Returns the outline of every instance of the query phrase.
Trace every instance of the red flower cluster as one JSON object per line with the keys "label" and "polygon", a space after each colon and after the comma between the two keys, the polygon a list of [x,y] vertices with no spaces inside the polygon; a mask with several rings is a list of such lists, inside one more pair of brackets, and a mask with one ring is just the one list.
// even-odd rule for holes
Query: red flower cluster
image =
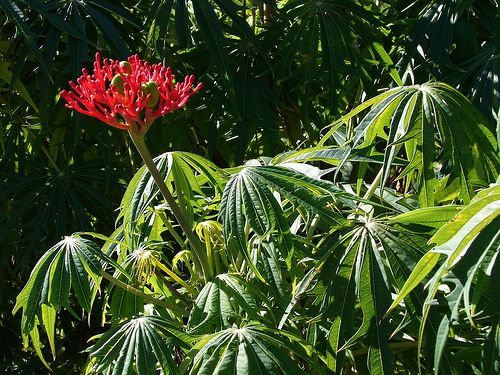
{"label": "red flower cluster", "polygon": [[164,67],[161,63],[150,65],[146,62],[141,61],[138,55],[129,57],[128,62],[112,61],[104,60],[101,67],[100,53],[96,53],[96,59],[92,76],[84,68],[82,77],[77,79],[77,85],[70,81],[70,86],[74,91],[61,91],[60,95],[69,103],[65,105],[84,114],[98,118],[107,124],[120,129],[130,130],[131,125],[136,125],[138,133],[144,133],[151,124],[154,119],[169,112],[184,106],[188,99],[201,87],[201,82],[193,89],[194,76],[186,76],[183,82],[174,84],[174,77],[170,67]]}

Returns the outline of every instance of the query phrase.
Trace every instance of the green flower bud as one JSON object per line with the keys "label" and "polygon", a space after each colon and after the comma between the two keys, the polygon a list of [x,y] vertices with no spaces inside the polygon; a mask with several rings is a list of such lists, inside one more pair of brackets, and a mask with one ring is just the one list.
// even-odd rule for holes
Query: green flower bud
{"label": "green flower bud", "polygon": [[124,71],[124,73],[132,73],[132,69],[130,63],[127,61],[122,61],[120,62],[120,66]]}
{"label": "green flower bud", "polygon": [[124,94],[124,85],[125,81],[124,80],[120,74],[116,74],[113,78],[111,82],[111,84],[115,86],[118,92],[122,95]]}
{"label": "green flower bud", "polygon": [[155,106],[158,102],[160,94],[159,94],[158,90],[158,86],[156,82],[151,81],[141,85],[141,90],[145,98],[148,94],[151,94],[152,96],[145,106],[149,108],[151,108]]}

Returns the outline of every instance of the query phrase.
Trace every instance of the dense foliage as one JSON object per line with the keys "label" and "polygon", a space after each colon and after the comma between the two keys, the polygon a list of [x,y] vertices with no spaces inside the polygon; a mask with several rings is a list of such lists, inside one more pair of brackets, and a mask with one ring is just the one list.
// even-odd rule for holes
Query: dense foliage
{"label": "dense foliage", "polygon": [[[262,1],[204,0],[78,0],[72,1],[0,0],[1,31],[0,36],[0,255],[0,370],[8,374],[73,373],[135,374],[247,374],[255,372],[269,374],[500,374],[499,304],[500,270],[498,255],[500,248],[500,88],[499,71],[500,5],[496,0],[379,1],[321,0]],[[91,71],[96,51],[106,58],[124,60],[133,55],[171,67],[176,77],[194,74],[204,85],[183,108],[156,119],[145,140],[169,192],[162,191],[126,133],[65,107],[60,93],[86,69]],[[190,228],[178,224],[169,193]]]}

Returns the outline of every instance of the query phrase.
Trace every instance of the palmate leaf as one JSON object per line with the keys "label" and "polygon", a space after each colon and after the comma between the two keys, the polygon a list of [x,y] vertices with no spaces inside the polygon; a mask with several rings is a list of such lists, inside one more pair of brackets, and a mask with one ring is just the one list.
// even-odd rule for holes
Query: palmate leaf
{"label": "palmate leaf", "polygon": [[[74,235],[64,239],[47,251],[35,266],[26,285],[17,298],[13,313],[22,308],[23,312],[22,323],[23,336],[38,337],[38,325],[42,325],[47,333],[52,351],[55,356],[54,330],[55,326],[55,314],[63,307],[73,312],[69,299],[71,288],[78,302],[85,311],[90,312],[92,305],[94,291],[92,287],[97,289],[101,277],[100,273],[102,266],[98,259],[100,251],[97,245],[89,240]],[[33,344],[38,353],[40,343],[37,339]],[[90,279],[94,280],[92,285]]]}
{"label": "palmate leaf", "polygon": [[[29,161],[27,157],[18,164],[23,167],[23,172],[17,175],[9,174],[0,191],[0,199],[13,199],[13,209],[9,220],[0,229],[0,242],[12,236],[15,228],[24,232],[24,238],[26,250],[23,256],[16,255],[21,262],[16,262],[16,267],[22,267],[29,262],[29,257],[37,252],[37,247],[43,242],[55,243],[64,235],[73,231],[77,228],[81,230],[92,230],[92,221],[98,220],[106,226],[110,221],[114,205],[112,195],[108,196],[102,193],[106,189],[120,189],[122,183],[116,173],[108,179],[101,163],[96,161],[80,162],[73,160],[64,160],[57,166],[53,166],[45,161]],[[28,273],[26,267],[14,272]],[[13,160],[7,157],[3,161]],[[63,164],[67,161],[68,165]]]}
{"label": "palmate leaf", "polygon": [[98,47],[94,43],[89,40],[86,35],[71,25],[71,23],[65,22],[64,18],[59,14],[50,13],[55,9],[57,9],[57,7],[51,4],[46,4],[42,3],[32,0],[20,0],[24,3],[29,6],[31,10],[34,10],[49,21],[53,26],[62,31],[67,33],[68,35],[81,40],[88,44],[93,45],[93,47]]}
{"label": "palmate leaf", "polygon": [[[382,23],[377,17],[376,12],[368,11],[365,7],[354,2],[346,1],[330,1],[314,2],[290,1],[279,11],[281,18],[270,27],[269,32],[284,35],[275,54],[278,59],[275,69],[277,73],[277,84],[281,85],[293,77],[298,77],[298,81],[294,88],[300,92],[299,97],[306,109],[309,99],[308,94],[313,82],[321,79],[330,98],[330,104],[326,108],[336,108],[337,104],[332,102],[335,96],[334,87],[338,87],[339,73],[343,74],[347,72],[356,76],[367,76],[362,67],[368,60],[361,54],[357,40],[361,40],[375,60],[382,62],[399,85],[401,82],[390,58],[380,43],[383,34],[374,29],[373,24],[382,28]],[[296,56],[303,56],[299,61]]]}
{"label": "palmate leaf", "polygon": [[[500,185],[495,185],[490,188],[481,191],[477,196],[470,204],[466,206],[447,223],[431,238],[429,242],[438,246],[431,251],[420,261],[412,275],[407,281],[406,285],[392,304],[391,308],[399,304],[411,290],[413,286],[418,284],[417,280],[421,280],[432,272],[433,268],[437,263],[442,254],[447,255],[446,269],[450,269],[455,263],[471,246],[471,241],[479,235],[481,231],[490,226],[492,222],[500,215]],[[422,224],[426,225],[427,215],[422,215]],[[432,261],[433,266],[427,267],[422,266]],[[414,215],[415,219],[420,216]],[[422,209],[414,212],[421,212]]]}
{"label": "palmate leaf", "polygon": [[[478,305],[483,289],[475,286],[479,273],[490,277],[493,268],[496,264],[496,259],[500,238],[500,185],[495,185],[482,191],[450,221],[441,227],[429,242],[437,245],[426,254],[417,265],[391,306],[391,309],[398,305],[415,286],[426,276],[430,276],[426,304],[423,309],[424,317],[422,325],[424,325],[436,298],[439,287],[443,284],[447,284],[450,290],[444,296],[437,299],[447,306],[446,313],[440,317],[434,356],[436,374],[441,360],[447,353],[448,332],[452,322],[458,320],[459,307],[463,307],[468,318],[472,323],[474,315],[480,307]],[[444,254],[444,260],[440,266],[436,267],[442,259]]]}
{"label": "palmate leaf", "polygon": [[[423,67],[430,75],[448,83],[454,87],[458,87],[481,111],[492,122],[496,121],[499,103],[498,60],[495,56],[498,54],[498,36],[495,31],[498,23],[498,5],[494,2],[484,1],[435,0],[433,1],[395,4],[403,13],[399,17],[415,18],[417,22],[409,22],[410,28],[406,33],[401,33],[405,38],[405,52],[397,65],[403,70],[412,65]],[[414,16],[419,13],[418,19]]]}
{"label": "palmate leaf", "polygon": [[481,111],[491,121],[498,120],[498,114],[500,98],[500,83],[495,79],[499,74],[499,66],[497,56],[499,51],[497,45],[487,42],[481,46],[481,50],[459,65],[461,70],[450,75],[446,79],[453,87],[466,85],[467,89],[466,95]]}
{"label": "palmate leaf", "polygon": [[[188,200],[184,200],[188,207],[195,204],[195,200],[191,198],[190,193],[201,196],[205,196],[206,192],[201,188],[206,184],[222,195],[224,185],[227,180],[226,174],[214,164],[206,159],[197,155],[184,152],[169,152],[156,157],[154,160],[158,170],[163,177],[169,182],[184,182],[184,186],[176,186],[177,194],[181,192],[187,195]],[[155,200],[159,195],[159,190],[150,174],[144,166],[138,171],[130,182],[124,195],[121,204],[121,211],[116,221],[123,219],[124,225],[127,226],[131,225],[138,220],[148,207],[153,208],[154,204],[159,204]]]}
{"label": "palmate leaf", "polygon": [[[262,279],[247,248],[247,236],[245,229],[246,222],[260,240],[268,239],[274,242],[275,247],[290,268],[293,251],[293,240],[290,231],[290,226],[284,213],[284,205],[288,202],[309,222],[317,215],[328,224],[335,228],[340,228],[346,225],[348,221],[335,209],[335,205],[344,203],[350,205],[355,197],[337,188],[332,183],[312,178],[287,168],[276,166],[250,166],[242,169],[232,177],[226,186],[222,200],[219,216],[223,224],[223,232],[227,247],[234,258],[241,253],[254,273]],[[274,194],[278,194],[285,200],[278,200]]]}
{"label": "palmate leaf", "polygon": [[207,327],[215,326],[216,330],[229,328],[234,322],[239,323],[247,316],[250,320],[257,319],[258,308],[254,298],[247,290],[249,287],[247,282],[242,278],[236,275],[228,274],[221,274],[216,276],[215,280],[208,282],[197,297],[188,320],[188,329],[192,332],[201,332],[205,331]]}
{"label": "palmate leaf", "polygon": [[328,182],[308,177],[301,173],[279,166],[253,166],[244,168],[230,180],[225,190],[220,214],[223,218],[230,206],[235,204],[236,185],[242,194],[246,194],[244,190],[248,190],[248,197],[241,195],[241,204],[248,198],[247,205],[252,204],[261,216],[257,217],[255,212],[251,212],[254,208],[245,206],[245,212],[248,216],[248,220],[252,221],[251,226],[258,234],[262,235],[270,230],[275,229],[284,234],[284,230],[273,227],[274,221],[280,219],[269,216],[280,212],[275,210],[272,214],[269,209],[275,209],[270,203],[266,204],[262,194],[266,194],[265,189],[275,191],[281,195],[297,208],[301,209],[306,221],[311,220],[314,215],[318,214],[329,224],[335,227],[341,227],[348,222],[336,211],[325,207],[328,203],[335,204],[339,202],[349,204],[349,199],[356,199],[356,197],[349,194]]}
{"label": "palmate leaf", "polygon": [[276,140],[277,136],[276,125],[277,117],[270,103],[276,104],[277,100],[269,87],[268,77],[264,73],[265,65],[261,58],[253,48],[246,47],[236,49],[234,59],[238,61],[235,76],[235,88],[237,97],[242,99],[238,101],[238,109],[242,119],[231,129],[232,134],[237,137],[237,143],[235,147],[235,163],[242,163],[249,150],[247,146],[255,134],[262,130],[264,134],[263,140],[265,148],[263,153],[276,154]]}
{"label": "palmate leaf", "polygon": [[[417,171],[417,193],[422,207],[435,206],[435,189],[445,189],[450,186],[456,186],[454,193],[448,191],[446,196],[468,202],[473,198],[475,186],[483,186],[494,181],[500,170],[500,159],[496,152],[497,145],[493,127],[475,107],[460,93],[446,84],[437,82],[420,85],[395,88],[370,100],[333,125],[345,122],[368,106],[372,107],[356,128],[350,145],[352,149],[376,144],[378,135],[386,143],[384,161],[381,171],[379,186],[383,186],[389,176],[395,155],[403,154],[408,163],[397,178],[406,179],[405,190],[409,189],[413,177]],[[446,184],[438,183],[447,176]],[[364,175],[359,174],[357,180],[362,181]],[[347,151],[343,160],[347,160],[350,155]],[[435,169],[438,163],[438,174]]]}
{"label": "palmate leaf", "polygon": [[[328,367],[337,374],[342,373],[347,349],[355,350],[356,345],[368,346],[367,366],[371,374],[392,374],[394,357],[389,345],[389,338],[395,328],[383,317],[392,301],[391,295],[392,290],[401,288],[421,254],[418,248],[421,244],[417,241],[414,243],[400,239],[402,228],[394,229],[384,219],[374,219],[367,216],[361,217],[353,229],[346,233],[339,243],[331,248],[316,265],[320,270],[318,278],[325,290],[320,306],[321,318],[332,322],[328,335],[329,346],[327,350]],[[416,308],[421,307],[423,303],[416,295],[409,308],[409,312],[414,312]],[[362,315],[361,325],[355,317],[356,307],[359,302]],[[362,359],[354,357],[356,364]]]}
{"label": "palmate leaf", "polygon": [[251,323],[241,328],[230,328],[202,338],[190,351],[180,367],[180,374],[233,374],[237,375],[256,374],[288,374],[293,375],[303,372],[289,354],[293,353],[294,358],[299,357],[319,374],[325,374],[318,362],[313,359],[314,349],[300,338],[288,333],[281,332],[267,327],[259,323]]}
{"label": "palmate leaf", "polygon": [[158,367],[162,369],[162,374],[176,374],[177,367],[173,359],[174,354],[173,349],[174,345],[186,351],[190,348],[193,337],[189,336],[173,323],[159,316],[141,316],[133,316],[112,328],[102,335],[91,349],[90,354],[91,361],[86,370],[86,374],[106,373],[116,375],[127,374],[148,375],[156,373]]}
{"label": "palmate leaf", "polygon": [[[404,69],[413,57],[424,59],[428,56],[422,56],[417,52],[419,47],[426,51],[432,61],[443,66],[455,67],[448,57],[452,42],[454,30],[453,24],[455,19],[461,16],[457,13],[458,1],[452,0],[440,0],[426,3],[418,21],[413,27],[406,39],[407,48],[407,52],[404,56],[397,64]],[[423,62],[424,66],[429,67],[428,62]]]}
{"label": "palmate leaf", "polygon": [[23,38],[26,44],[31,52],[36,57],[37,61],[46,74],[50,75],[50,70],[40,50],[35,42],[37,36],[30,30],[30,26],[28,25],[26,16],[16,4],[10,0],[6,0],[1,2],[0,1],[0,6],[7,16],[15,21],[19,31]]}

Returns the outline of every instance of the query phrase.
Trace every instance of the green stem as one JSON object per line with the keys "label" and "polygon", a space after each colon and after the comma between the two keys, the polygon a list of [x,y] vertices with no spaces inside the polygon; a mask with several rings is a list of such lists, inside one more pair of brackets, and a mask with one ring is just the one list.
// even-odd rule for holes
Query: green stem
{"label": "green stem", "polygon": [[155,274],[158,279],[169,289],[171,293],[177,297],[177,298],[185,303],[187,301],[186,300],[168,280],[157,270],[155,270]]}
{"label": "green stem", "polygon": [[185,242],[179,235],[172,225],[164,212],[159,210],[155,210],[154,212],[156,213],[163,223],[167,229],[174,238],[179,245],[183,248],[185,247]]}
{"label": "green stem", "polygon": [[372,197],[375,191],[380,185],[384,171],[383,167],[381,167],[381,168],[373,181],[370,187],[363,197],[363,199],[368,200]]}
{"label": "green stem", "polygon": [[[61,171],[54,160],[53,159],[46,147],[42,145],[41,148],[44,153],[47,157],[49,162],[56,171],[57,173],[61,173]],[[34,140],[37,138],[29,128],[27,130],[28,133],[33,139]]]}
{"label": "green stem", "polygon": [[[377,175],[372,183],[370,187],[363,197],[363,199],[367,200],[371,198],[377,188],[384,185],[385,181],[381,181],[384,173],[384,165],[382,165]],[[394,156],[396,156],[399,152],[402,146],[403,145],[396,145],[395,148]],[[381,197],[382,199],[382,193],[381,195],[380,193]]]}
{"label": "green stem", "polygon": [[[179,203],[177,204],[180,210],[182,215],[186,217],[186,218],[189,217],[186,208],[184,197],[182,193],[182,188],[180,192],[178,191],[177,198]],[[174,165],[172,169],[172,173],[174,184],[178,190],[181,185],[182,186],[174,170],[176,169]]]}
{"label": "green stem", "polygon": [[143,135],[136,134],[134,131],[129,131],[130,136],[141,156],[145,164],[160,190],[163,196],[170,208],[174,216],[187,237],[193,253],[193,260],[198,271],[202,273],[205,281],[209,281],[212,277],[212,273],[208,263],[208,260],[199,240],[194,233],[188,219],[181,211],[174,198],[170,192],[163,178],[160,174],[154,162],[144,141]]}
{"label": "green stem", "polygon": [[115,278],[104,270],[101,270],[101,275],[113,284],[127,291],[148,301],[156,305],[164,307],[170,310],[183,316],[189,316],[189,312],[175,305],[167,303],[166,301],[160,300],[137,289],[132,286],[121,281]]}

